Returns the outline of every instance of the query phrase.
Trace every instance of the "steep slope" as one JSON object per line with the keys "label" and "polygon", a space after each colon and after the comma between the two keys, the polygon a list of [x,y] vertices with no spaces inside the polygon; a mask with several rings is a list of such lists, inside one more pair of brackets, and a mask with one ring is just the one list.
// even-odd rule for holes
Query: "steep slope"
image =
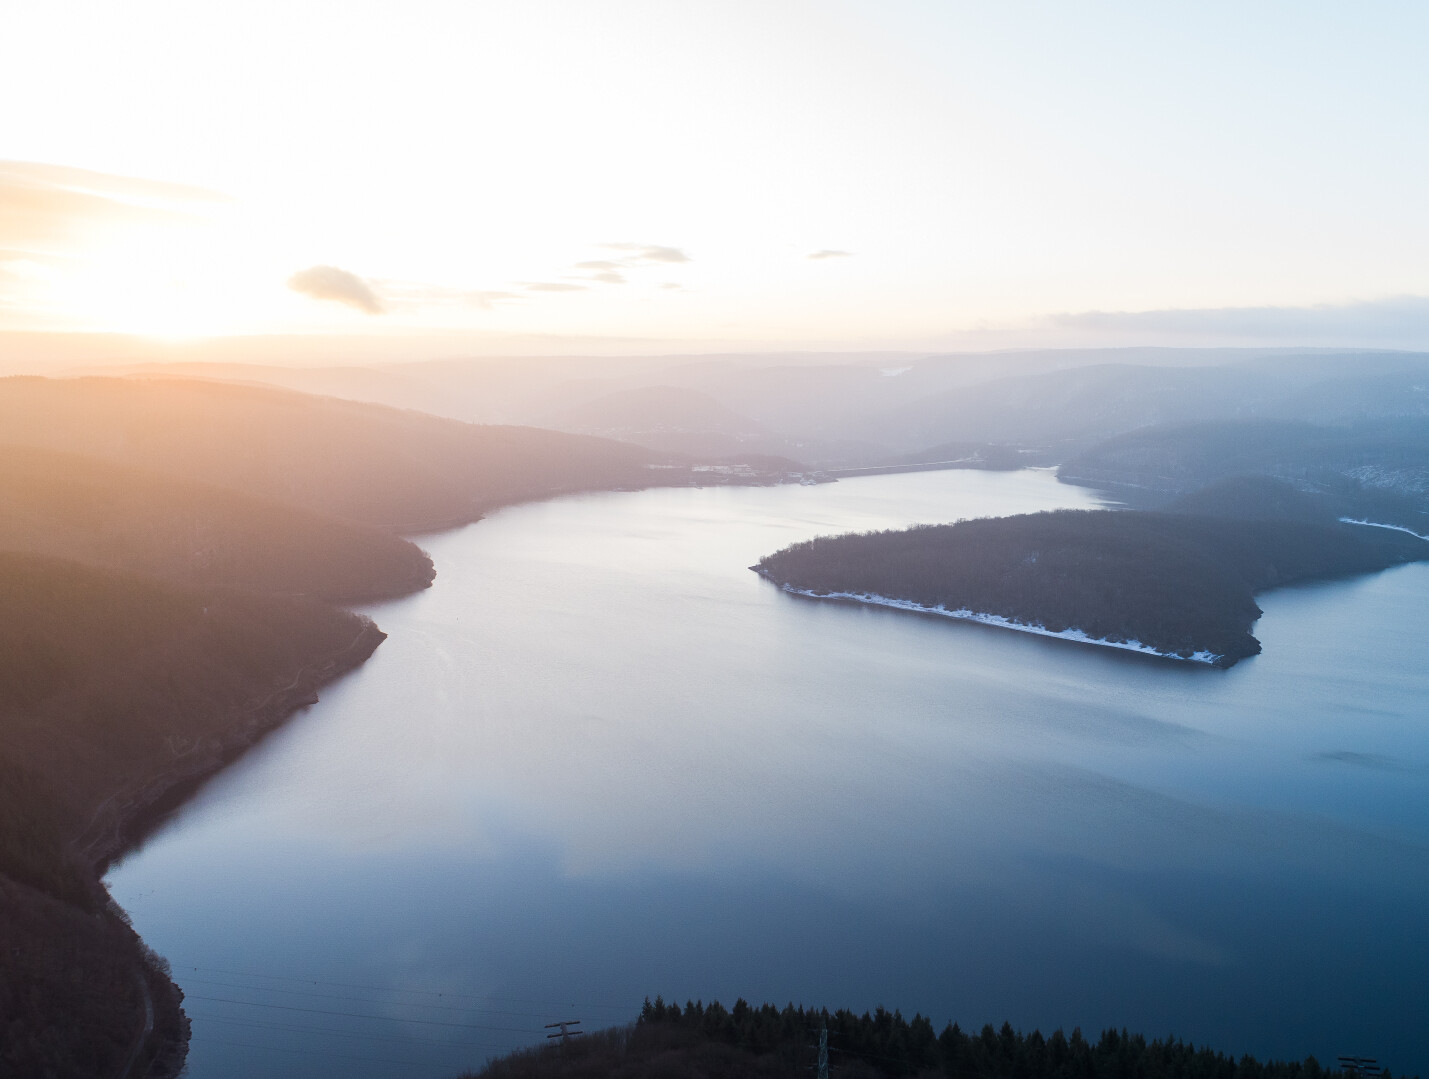
{"label": "steep slope", "polygon": [[[199,780],[313,697],[317,687],[363,661],[383,638],[370,621],[313,601],[212,589],[190,589],[142,577],[31,555],[0,552],[0,956],[0,1074],[88,1076],[113,1074],[127,1056],[181,1063],[186,1029],[176,990],[108,902],[97,878],[174,793]],[[154,1013],[153,1036],[142,1036],[148,1012]]]}
{"label": "steep slope", "polygon": [[265,592],[311,595],[335,602],[355,602],[394,597],[425,587],[434,577],[431,562],[415,545],[385,532],[242,493],[89,458],[24,447],[0,446],[0,550],[45,554],[109,568],[129,570],[184,583],[249,588]]}

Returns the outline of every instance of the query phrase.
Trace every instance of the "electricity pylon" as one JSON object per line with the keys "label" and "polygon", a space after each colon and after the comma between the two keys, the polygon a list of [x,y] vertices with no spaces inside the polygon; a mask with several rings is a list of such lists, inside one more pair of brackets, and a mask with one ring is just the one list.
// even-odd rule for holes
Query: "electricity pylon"
{"label": "electricity pylon", "polygon": [[545,1024],[546,1029],[559,1027],[559,1032],[548,1034],[547,1039],[560,1038],[563,1045],[572,1037],[586,1033],[582,1030],[568,1029],[582,1022],[578,1019]]}

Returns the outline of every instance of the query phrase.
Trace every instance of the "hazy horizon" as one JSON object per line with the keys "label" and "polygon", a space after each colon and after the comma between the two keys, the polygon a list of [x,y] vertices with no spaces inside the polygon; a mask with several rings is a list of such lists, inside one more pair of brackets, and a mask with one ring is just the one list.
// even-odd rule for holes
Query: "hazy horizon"
{"label": "hazy horizon", "polygon": [[122,11],[61,2],[16,13],[0,67],[0,88],[22,101],[0,145],[0,330],[134,334],[136,349],[240,336],[257,349],[277,335],[376,340],[375,351],[451,355],[668,352],[929,350],[1174,345],[1429,348],[1429,274],[1420,255],[1429,234],[1422,202],[1429,157],[1414,132],[1427,90],[1410,75],[1428,15],[1405,3],[1365,9],[1205,6],[1172,14],[1119,3],[1083,10],[931,3],[743,4],[461,4],[250,6],[237,16],[155,0]]}

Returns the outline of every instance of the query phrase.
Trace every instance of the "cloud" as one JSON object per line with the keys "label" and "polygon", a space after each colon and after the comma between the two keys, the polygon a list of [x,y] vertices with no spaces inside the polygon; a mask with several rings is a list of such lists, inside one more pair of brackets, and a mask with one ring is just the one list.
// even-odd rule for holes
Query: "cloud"
{"label": "cloud", "polygon": [[663,263],[667,264],[684,263],[692,261],[682,250],[667,246],[632,243],[607,243],[598,245],[603,249],[626,252],[628,256],[620,262],[626,266],[650,263]]}
{"label": "cloud", "polygon": [[[602,249],[624,253],[623,257],[582,260],[574,264],[574,269],[583,273],[568,276],[573,280],[620,286],[629,282],[625,272],[651,266],[665,266],[691,262],[690,258],[683,251],[669,246],[622,242],[596,245]],[[527,285],[526,288],[540,288],[546,291],[558,291],[556,287]]]}
{"label": "cloud", "polygon": [[847,251],[835,249],[823,249],[818,251],[813,252],[806,256],[810,260],[821,260],[851,257],[852,253]]}
{"label": "cloud", "polygon": [[525,298],[516,293],[507,291],[491,290],[472,290],[461,293],[462,300],[470,305],[485,310],[490,310],[498,303],[510,301],[520,301]]}
{"label": "cloud", "polygon": [[228,200],[227,196],[201,188],[42,163],[0,161],[0,247],[46,255],[85,254],[106,236],[125,229],[192,225],[202,220],[202,212]]}
{"label": "cloud", "polygon": [[1214,344],[1288,344],[1322,345],[1393,344],[1404,347],[1423,347],[1429,343],[1429,297],[1410,295],[1367,301],[1301,306],[1273,306],[1154,310],[1137,312],[1094,311],[1051,315],[1042,321],[1050,328],[1107,338],[1130,338],[1146,343],[1165,340]]}
{"label": "cloud", "polygon": [[317,299],[330,300],[351,306],[370,314],[381,314],[384,310],[381,301],[366,281],[354,274],[336,267],[324,265],[316,265],[291,275],[286,284],[293,290]]}
{"label": "cloud", "polygon": [[21,183],[30,186],[83,192],[114,200],[146,205],[173,206],[232,203],[232,197],[203,187],[36,162],[0,161],[0,178],[9,183]]}
{"label": "cloud", "polygon": [[467,306],[490,311],[498,303],[526,300],[519,292],[460,288],[429,283],[386,279],[378,279],[369,283],[379,290],[385,306],[391,311],[399,307]]}
{"label": "cloud", "polygon": [[587,286],[562,282],[532,282],[521,285],[529,291],[542,292],[560,292],[585,291]]}

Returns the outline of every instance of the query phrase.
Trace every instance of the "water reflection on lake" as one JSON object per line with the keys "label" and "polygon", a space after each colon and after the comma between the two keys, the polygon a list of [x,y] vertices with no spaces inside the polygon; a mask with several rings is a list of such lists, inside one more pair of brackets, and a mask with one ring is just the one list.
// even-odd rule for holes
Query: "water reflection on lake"
{"label": "water reflection on lake", "polygon": [[1266,595],[1257,629],[1265,654],[1225,672],[902,612],[787,597],[746,570],[761,554],[817,534],[1095,503],[1093,493],[1028,473],[943,472],[873,477],[816,487],[686,489],[586,496],[505,510],[472,527],[423,540],[439,568],[432,590],[370,611],[390,636],[369,663],[217,780],[109,880],[145,940],[171,960],[193,1017],[192,1079],[276,1075],[447,1076],[544,1034],[543,1023],[578,1016],[590,1027],[631,1019],[644,996],[898,1007],[971,1026],[1127,1028],[1265,1056],[1372,1054],[1397,1072],[1429,1071],[1424,1015],[1429,885],[1429,674],[1424,661],[1429,565]]}

